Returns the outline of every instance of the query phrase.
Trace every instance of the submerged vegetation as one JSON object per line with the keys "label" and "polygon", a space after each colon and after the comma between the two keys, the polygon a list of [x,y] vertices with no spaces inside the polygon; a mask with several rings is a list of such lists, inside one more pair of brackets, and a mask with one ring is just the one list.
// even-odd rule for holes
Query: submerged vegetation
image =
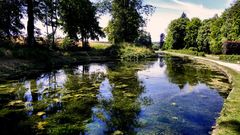
{"label": "submerged vegetation", "polygon": [[[151,133],[177,133],[183,131],[187,133],[197,130],[202,133],[207,133],[211,130],[211,126],[214,122],[217,115],[221,108],[223,98],[218,93],[215,89],[222,90],[223,97],[228,92],[228,88],[221,89],[215,85],[211,85],[212,78],[215,78],[225,86],[227,85],[225,76],[218,72],[200,64],[193,63],[187,59],[182,59],[175,57],[161,57],[159,60],[135,62],[110,62],[106,64],[86,64],[80,65],[74,68],[67,68],[40,75],[37,79],[29,80],[18,82],[15,81],[0,85],[0,96],[1,103],[0,118],[1,123],[5,123],[0,129],[0,134],[49,134],[53,135],[58,134],[99,134],[103,133],[110,134],[119,133],[124,134]],[[205,123],[201,124],[202,121],[192,121],[191,117],[200,113],[202,114],[197,119],[202,119]],[[190,109],[189,103],[196,108],[201,107],[203,111],[199,112],[194,109]],[[151,73],[156,70],[163,71],[164,74],[155,73]],[[195,99],[196,103],[187,101]],[[169,87],[169,89],[163,90],[165,87]],[[184,119],[188,124],[182,122]],[[162,80],[160,83],[155,80]],[[209,114],[204,112],[209,110]],[[182,111],[186,109],[189,112]],[[191,128],[191,131],[185,130]],[[165,85],[161,86],[164,81]],[[160,101],[158,96],[161,96]],[[155,107],[156,105],[162,108]],[[148,129],[149,126],[153,128]]]}

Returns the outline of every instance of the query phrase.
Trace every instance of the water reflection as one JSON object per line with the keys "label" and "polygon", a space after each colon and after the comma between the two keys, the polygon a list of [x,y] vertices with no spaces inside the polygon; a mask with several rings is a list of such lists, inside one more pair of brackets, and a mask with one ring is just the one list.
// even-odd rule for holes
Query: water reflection
{"label": "water reflection", "polygon": [[194,63],[190,60],[173,57],[160,57],[159,59],[152,61],[125,63],[116,62],[101,64],[86,64],[71,68],[63,69],[49,73],[43,74],[38,79],[4,84],[0,86],[0,123],[6,123],[4,126],[0,125],[0,133],[3,134],[92,134],[178,134],[208,134],[220,111],[223,103],[223,99],[217,91],[218,87],[210,83],[216,80],[225,86],[228,86],[225,82],[226,78],[219,72],[211,70],[204,66]]}

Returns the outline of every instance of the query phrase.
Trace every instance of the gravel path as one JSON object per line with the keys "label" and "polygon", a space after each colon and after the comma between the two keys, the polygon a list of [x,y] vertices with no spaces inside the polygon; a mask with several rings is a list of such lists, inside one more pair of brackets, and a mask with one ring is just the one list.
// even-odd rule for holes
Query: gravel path
{"label": "gravel path", "polygon": [[236,64],[227,62],[225,62],[218,60],[214,60],[207,58],[195,56],[184,54],[176,53],[172,52],[160,51],[160,53],[166,53],[179,56],[187,56],[192,58],[204,60],[216,63],[222,66],[224,66],[234,70],[238,72],[240,72],[240,64]]}
{"label": "gravel path", "polygon": [[225,62],[217,60],[214,60],[206,58],[200,57],[196,57],[196,58],[209,61],[219,64],[219,65],[227,67],[234,70],[238,72],[240,72],[240,64],[237,64]]}

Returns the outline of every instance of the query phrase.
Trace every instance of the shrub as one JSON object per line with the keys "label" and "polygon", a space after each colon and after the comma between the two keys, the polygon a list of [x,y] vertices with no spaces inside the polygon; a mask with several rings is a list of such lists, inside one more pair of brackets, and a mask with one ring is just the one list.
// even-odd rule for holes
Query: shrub
{"label": "shrub", "polygon": [[61,44],[60,42],[60,49],[66,50],[70,47],[72,46],[73,42],[73,40],[68,37],[65,37],[62,42]]}
{"label": "shrub", "polygon": [[113,45],[106,50],[107,55],[124,60],[137,60],[139,59],[152,57],[154,56],[154,52],[151,50],[145,47],[141,47],[137,46],[134,44],[127,43],[123,43],[118,45]]}

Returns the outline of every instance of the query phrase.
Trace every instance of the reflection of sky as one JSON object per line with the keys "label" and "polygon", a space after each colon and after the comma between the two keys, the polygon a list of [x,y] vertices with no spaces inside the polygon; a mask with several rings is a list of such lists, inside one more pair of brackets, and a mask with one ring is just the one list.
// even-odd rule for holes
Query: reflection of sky
{"label": "reflection of sky", "polygon": [[[143,83],[138,85],[144,85],[145,90],[139,98],[141,103],[145,100],[150,100],[149,104],[141,104],[141,112],[138,118],[139,122],[145,123],[141,129],[136,129],[140,132],[145,131],[144,135],[156,128],[158,132],[161,130],[157,128],[163,128],[163,130],[176,128],[172,128],[178,126],[183,129],[189,129],[185,133],[193,132],[199,133],[206,133],[213,124],[215,120],[215,116],[220,112],[223,101],[222,97],[218,93],[217,91],[210,89],[206,84],[198,83],[195,87],[187,83],[181,90],[177,84],[169,83],[167,72],[167,67],[164,62],[164,59],[160,59],[152,64],[148,65],[148,68],[141,70],[137,72],[138,79]],[[104,122],[100,117],[104,118],[108,121],[111,121],[111,105],[109,110],[105,105],[114,100],[112,93],[111,83],[107,77],[101,83],[99,87],[99,92],[97,96],[99,104],[98,104],[92,108],[92,121],[85,126],[88,127],[87,134],[104,134],[104,131],[108,129],[108,123]],[[45,74],[36,80],[38,100],[42,100],[44,98],[57,98],[60,102],[53,102],[51,100],[47,107],[43,111],[54,111],[52,110],[60,111],[63,106],[61,102],[61,94],[51,93],[45,95],[44,90],[57,87],[63,87],[67,77],[65,70],[59,70],[54,73]],[[31,89],[31,81],[25,81],[23,86],[27,89],[24,92],[25,106],[29,115],[32,115],[33,109],[32,105],[34,92]],[[102,72],[107,74],[107,69],[106,65],[96,64],[88,65],[90,74]],[[83,72],[84,66],[79,66],[74,72],[74,74],[79,74]],[[199,132],[195,131],[199,129]]]}
{"label": "reflection of sky", "polygon": [[106,78],[101,84],[99,89],[99,93],[98,98],[100,100],[107,100],[107,101],[111,99],[112,97],[112,90],[111,92],[112,88],[108,79]]}
{"label": "reflection of sky", "polygon": [[[87,73],[91,74],[98,73],[102,73],[106,74],[107,72],[107,67],[104,65],[96,64],[92,64],[90,65],[86,65],[89,66],[89,71]],[[84,67],[85,66],[81,65],[79,66],[78,66],[76,70],[75,69],[74,74],[82,74],[84,69]]]}
{"label": "reflection of sky", "polygon": [[[145,88],[145,93],[142,94],[139,100],[146,99],[150,99],[151,103],[150,105],[142,105],[141,112],[139,118],[139,122],[146,122],[149,124],[144,128],[139,129],[139,133],[143,131],[146,133],[152,131],[155,127],[156,131],[162,130],[165,131],[167,126],[172,131],[181,132],[186,134],[190,134],[196,132],[200,134],[208,133],[211,129],[211,127],[214,123],[219,111],[220,111],[223,103],[223,99],[216,90],[212,90],[205,84],[200,83],[195,86],[188,85],[188,83],[184,85],[183,89],[180,89],[177,85],[170,82],[166,73],[167,68],[166,65],[162,66],[159,59],[149,68],[145,70],[138,72],[138,78],[142,81]],[[185,131],[185,129],[189,129]]]}

